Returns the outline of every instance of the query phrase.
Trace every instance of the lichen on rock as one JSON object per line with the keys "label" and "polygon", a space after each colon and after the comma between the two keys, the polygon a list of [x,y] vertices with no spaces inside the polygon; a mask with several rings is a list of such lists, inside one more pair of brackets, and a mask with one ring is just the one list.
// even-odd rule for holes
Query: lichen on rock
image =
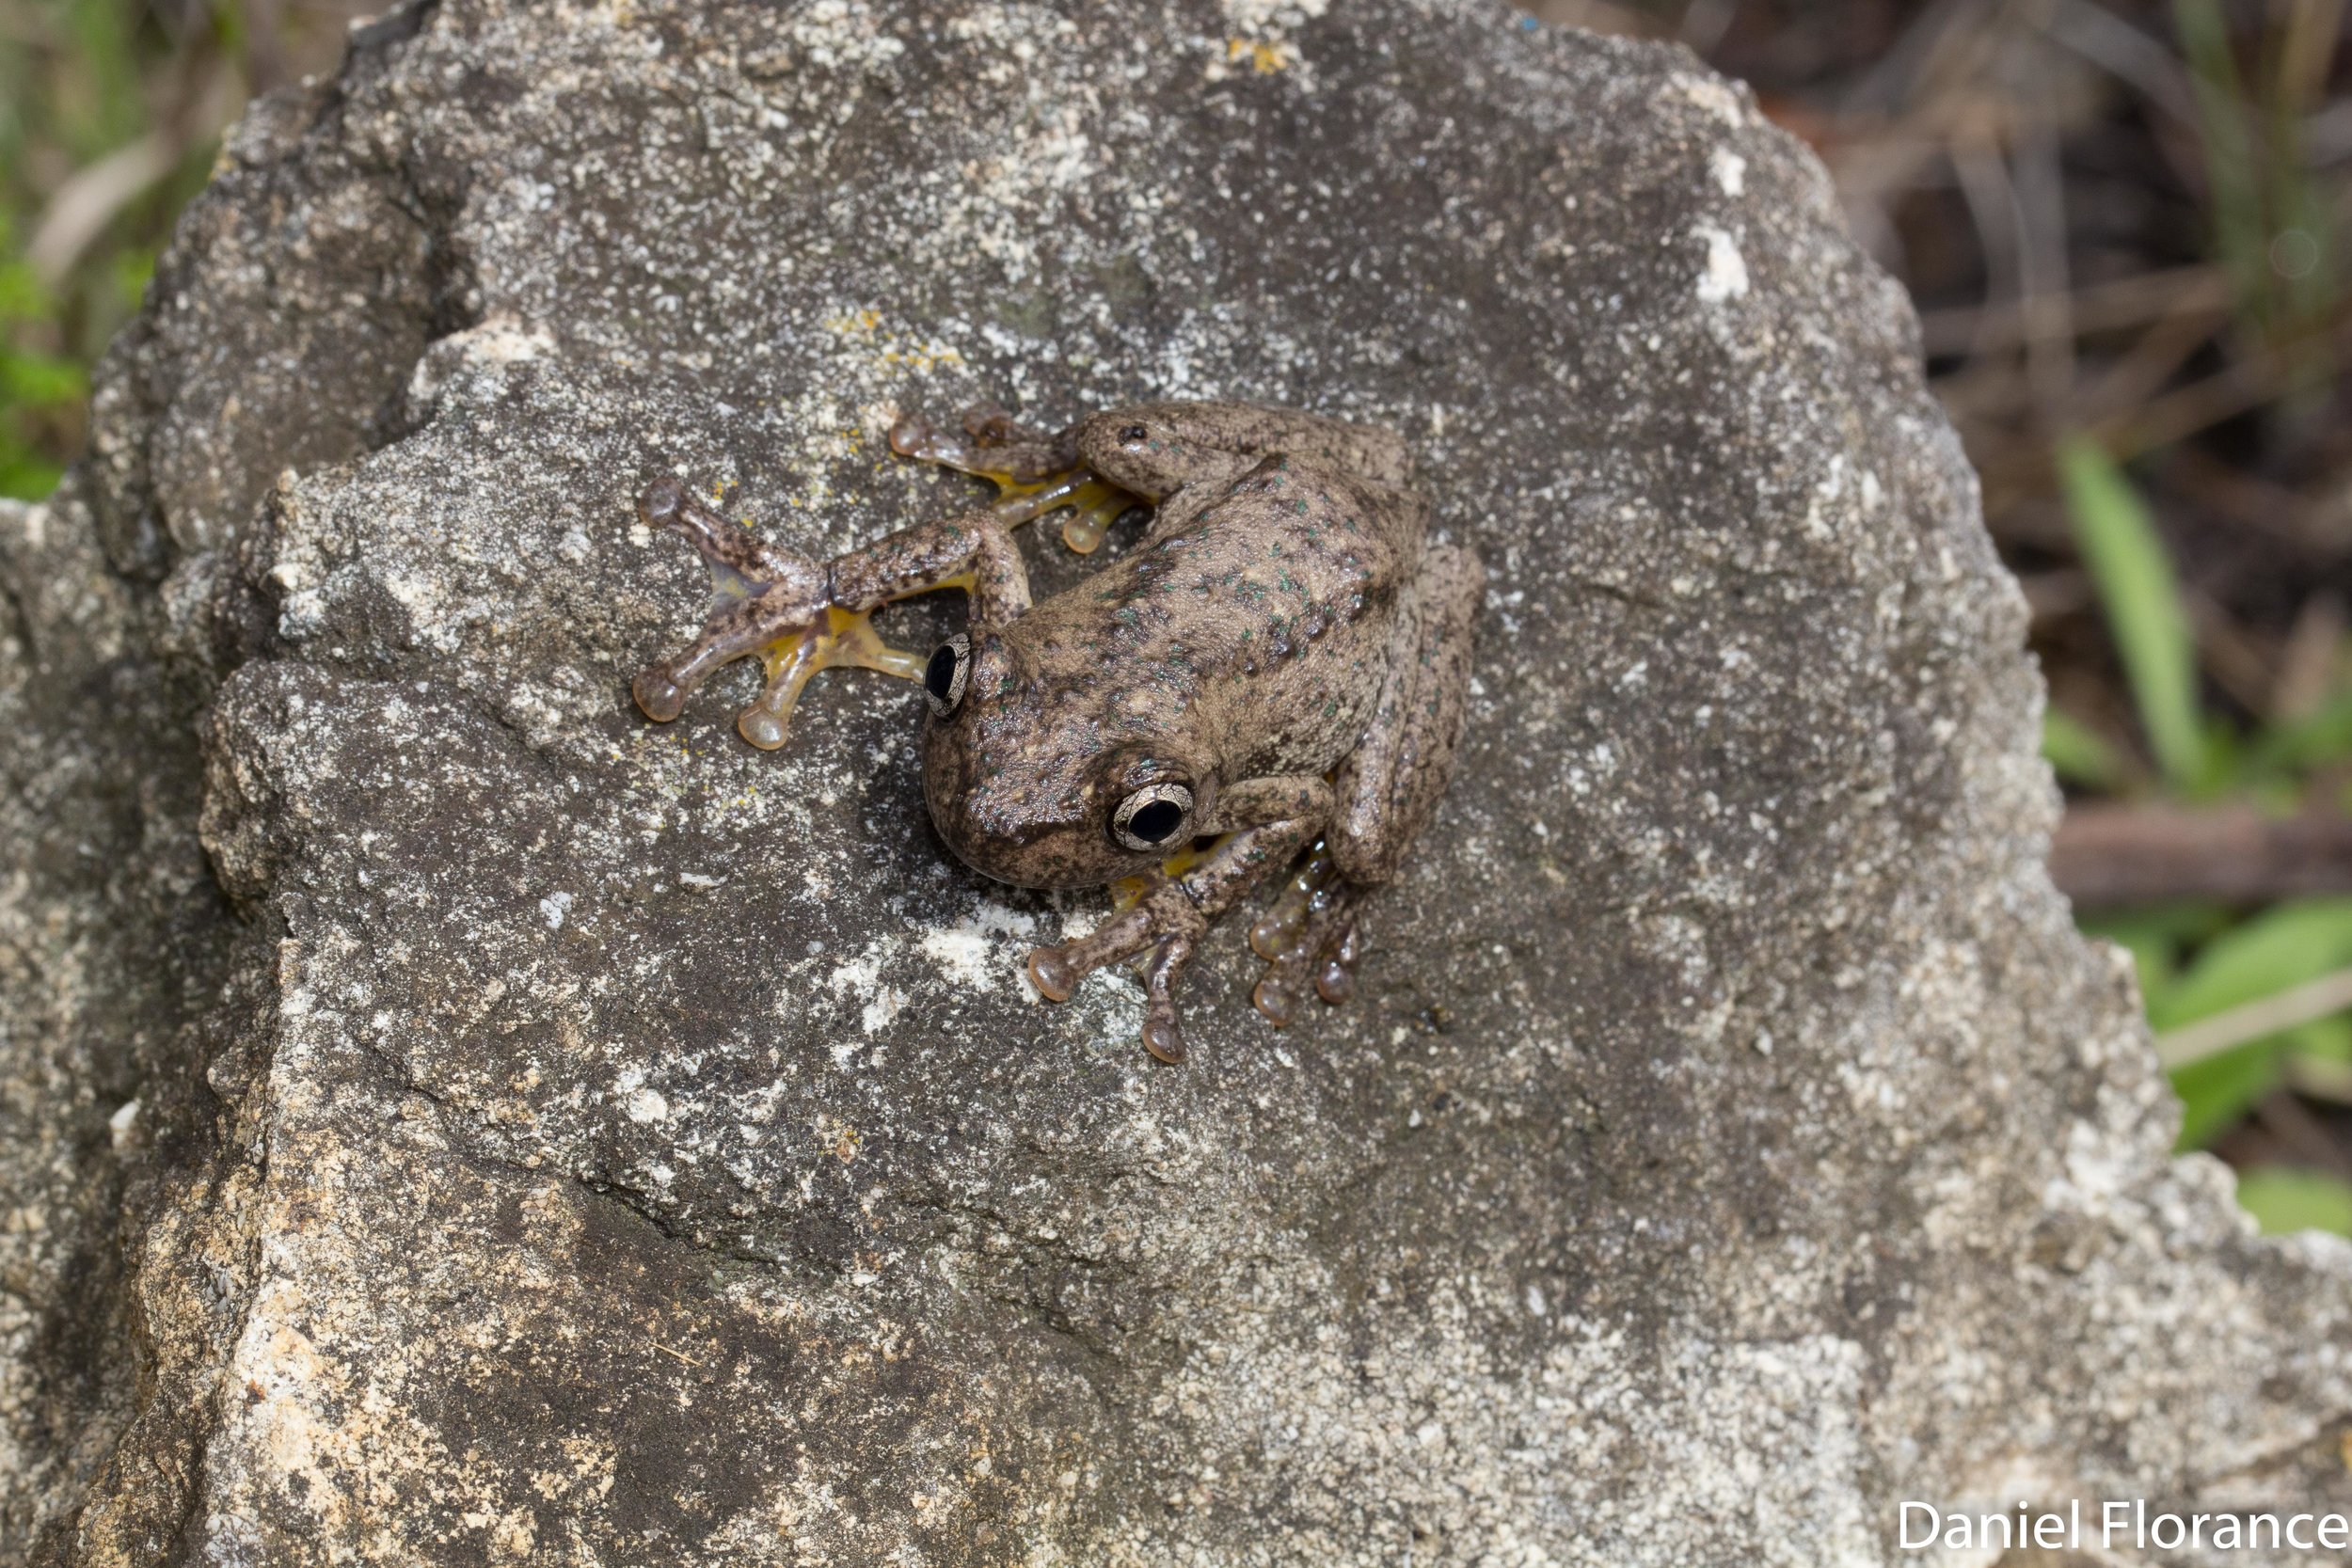
{"label": "lichen on rock", "polygon": [[[1685,53],[1535,28],[1483,3],[524,5],[438,0],[362,28],[341,74],[254,107],[101,379],[92,454],[48,504],[0,509],[0,708],[13,738],[0,809],[0,1159],[13,1216],[0,1238],[0,1555],[48,1563],[1861,1563],[1894,1560],[1897,1501],[2344,1502],[2352,1256],[2335,1242],[2255,1240],[2211,1161],[2168,1157],[2174,1115],[2122,966],[2077,938],[2040,866],[2058,800],[2036,753],[2039,685],[1959,447],[1923,386],[1909,307],[1846,236],[1819,164]],[[659,728],[631,711],[624,679],[700,613],[698,567],[628,505],[650,474],[678,473],[772,536],[821,555],[973,498],[968,483],[890,456],[891,418],[998,401],[1044,424],[1120,401],[1193,395],[1292,403],[1405,430],[1453,534],[1492,569],[1464,761],[1437,824],[1373,911],[1358,998],[1278,1034],[1246,1006],[1252,968],[1230,922],[1190,980],[1191,1063],[1161,1069],[1136,1049],[1136,997],[1107,980],[1054,1009],[1020,984],[1018,956],[1106,907],[986,884],[930,836],[913,764],[918,696],[880,677],[825,676],[773,757],[734,740],[723,689]],[[954,623],[947,604],[892,611],[912,645]],[[1087,568],[1036,548],[1048,587]]]}

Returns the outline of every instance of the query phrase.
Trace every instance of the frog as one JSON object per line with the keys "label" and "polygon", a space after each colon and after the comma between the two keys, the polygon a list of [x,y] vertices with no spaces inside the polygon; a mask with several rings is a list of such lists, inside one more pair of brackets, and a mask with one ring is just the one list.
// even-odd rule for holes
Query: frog
{"label": "frog", "polygon": [[[1173,400],[1109,406],[1057,431],[1029,427],[998,408],[971,410],[958,435],[907,414],[889,430],[893,451],[994,480],[997,499],[896,531],[822,562],[737,528],[672,473],[656,474],[637,501],[643,522],[684,535],[709,566],[714,599],[697,638],[637,673],[630,689],[646,718],[668,723],[717,669],[756,656],[768,678],[736,726],[752,747],[775,750],[810,676],[835,664],[875,669],[922,686],[921,787],[936,834],[957,858],[989,879],[1030,890],[1113,889],[1112,911],[1090,930],[1029,951],[1026,979],[1047,1002],[1066,1002],[1090,972],[1132,960],[1144,983],[1143,1047],[1163,1063],[1187,1058],[1177,987],[1213,925],[1255,892],[1279,881],[1271,908],[1248,927],[1248,945],[1266,964],[1251,1001],[1278,1027],[1295,1021],[1309,994],[1336,1006],[1355,991],[1363,904],[1394,878],[1444,793],[1460,745],[1485,572],[1472,547],[1438,539],[1408,444],[1393,429],[1268,404]],[[1133,546],[1066,591],[1035,600],[1014,530],[1058,512],[1066,545],[1090,553],[1116,516],[1138,509],[1148,519]],[[965,626],[924,656],[885,644],[870,620],[885,604],[951,587],[966,594]]]}

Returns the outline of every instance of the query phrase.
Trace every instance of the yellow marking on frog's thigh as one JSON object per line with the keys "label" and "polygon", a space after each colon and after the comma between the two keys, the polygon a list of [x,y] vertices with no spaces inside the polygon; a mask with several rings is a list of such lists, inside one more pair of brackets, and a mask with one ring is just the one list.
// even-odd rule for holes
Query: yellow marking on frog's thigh
{"label": "yellow marking on frog's thigh", "polygon": [[1075,553],[1089,554],[1099,547],[1110,525],[1139,500],[1132,495],[1081,468],[1036,482],[1021,482],[1001,471],[976,470],[998,485],[999,498],[991,512],[1009,529],[1066,508],[1071,510],[1062,529],[1063,543]]}
{"label": "yellow marking on frog's thigh", "polygon": [[[1163,862],[1160,868],[1161,875],[1168,879],[1175,879],[1215,856],[1232,835],[1219,834],[1204,847],[1187,846]],[[1114,913],[1122,913],[1136,905],[1153,887],[1153,879],[1148,873],[1115,879],[1111,884]]]}
{"label": "yellow marking on frog's thigh", "polygon": [[1063,543],[1076,553],[1088,554],[1098,548],[1110,525],[1129,508],[1140,504],[1139,499],[1080,467],[1034,481],[1018,480],[1009,469],[988,467],[989,448],[955,438],[910,417],[894,425],[891,446],[897,453],[988,479],[999,492],[991,511],[1005,527],[1013,528],[1066,508],[1072,511],[1062,529]]}

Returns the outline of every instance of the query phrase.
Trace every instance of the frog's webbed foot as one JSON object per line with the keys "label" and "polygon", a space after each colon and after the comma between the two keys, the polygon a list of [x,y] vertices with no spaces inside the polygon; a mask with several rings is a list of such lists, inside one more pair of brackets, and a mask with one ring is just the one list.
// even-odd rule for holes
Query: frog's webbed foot
{"label": "frog's webbed foot", "polygon": [[883,645],[866,614],[849,612],[830,603],[828,568],[796,552],[761,543],[690,496],[676,480],[665,476],[648,486],[638,506],[648,526],[675,530],[692,543],[710,569],[713,603],[700,635],[681,653],[650,665],[632,680],[632,693],[646,717],[663,722],[677,718],[691,693],[728,662],[757,654],[768,678],[760,694],[738,718],[738,731],[754,746],[769,751],[783,745],[791,710],[803,687],[820,669],[850,663],[919,680],[925,661],[917,655]]}
{"label": "frog's webbed foot", "polygon": [[1070,942],[1031,951],[1026,965],[1029,978],[1042,995],[1054,1002],[1066,1001],[1086,973],[1148,952],[1144,976],[1147,996],[1143,1043],[1154,1057],[1170,1064],[1182,1062],[1186,1054],[1173,990],[1207,926],[1207,919],[1180,884],[1161,875],[1138,899],[1092,932]]}
{"label": "frog's webbed foot", "polygon": [[1079,463],[1074,441],[1021,425],[1001,408],[977,407],[965,413],[961,436],[946,433],[912,415],[899,417],[889,436],[896,452],[989,479],[998,487],[999,499],[990,511],[1008,529],[1064,508],[1071,510],[1062,526],[1062,540],[1074,553],[1087,554],[1099,547],[1110,526],[1130,509],[1143,503],[1136,497],[1097,477]]}
{"label": "frog's webbed foot", "polygon": [[1356,924],[1364,891],[1339,875],[1330,850],[1320,841],[1312,847],[1284,889],[1273,909],[1251,927],[1248,939],[1252,950],[1269,965],[1251,995],[1254,1006],[1279,1028],[1294,1022],[1310,988],[1326,1005],[1337,1006],[1353,994],[1359,948]]}

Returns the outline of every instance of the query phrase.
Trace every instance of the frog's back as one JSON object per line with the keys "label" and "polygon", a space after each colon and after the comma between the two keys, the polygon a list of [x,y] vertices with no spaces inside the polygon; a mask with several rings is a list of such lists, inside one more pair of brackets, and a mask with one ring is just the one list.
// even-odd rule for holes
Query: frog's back
{"label": "frog's back", "polygon": [[1106,740],[1178,730],[1212,749],[1237,773],[1323,772],[1337,765],[1361,734],[1379,689],[1397,595],[1419,556],[1428,509],[1419,497],[1316,464],[1275,455],[1264,460],[1178,531],[1157,539],[1034,610],[1016,626],[1035,674],[1084,700]]}

